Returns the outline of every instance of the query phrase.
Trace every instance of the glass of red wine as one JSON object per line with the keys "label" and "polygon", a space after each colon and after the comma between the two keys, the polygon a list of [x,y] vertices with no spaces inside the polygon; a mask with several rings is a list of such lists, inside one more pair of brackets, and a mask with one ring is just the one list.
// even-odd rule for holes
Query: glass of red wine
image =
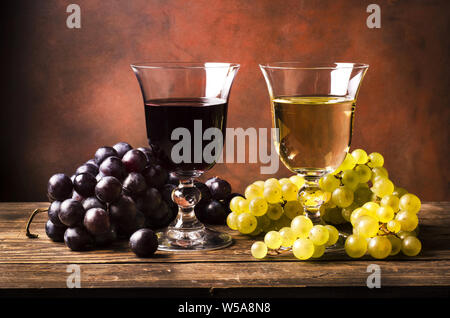
{"label": "glass of red wine", "polygon": [[179,185],[172,193],[172,199],[178,206],[178,215],[168,228],[158,233],[159,250],[180,251],[211,250],[225,247],[233,243],[230,235],[207,228],[195,217],[194,208],[201,198],[201,191],[194,186],[194,180],[213,167],[221,155],[225,137],[229,93],[233,82],[239,68],[239,64],[227,63],[188,63],[166,62],[160,63],[144,62],[131,65],[139,83],[143,97],[148,141],[150,146],[159,152],[162,166],[175,175],[180,181]]}

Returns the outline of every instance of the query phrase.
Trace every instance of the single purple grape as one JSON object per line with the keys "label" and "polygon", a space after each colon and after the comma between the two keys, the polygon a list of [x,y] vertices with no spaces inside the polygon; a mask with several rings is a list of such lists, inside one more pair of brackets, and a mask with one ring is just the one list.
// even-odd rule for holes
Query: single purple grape
{"label": "single purple grape", "polygon": [[72,182],[70,178],[64,174],[59,173],[53,175],[49,180],[47,190],[49,198],[53,201],[57,200],[58,201],[62,201],[71,197],[73,188]]}
{"label": "single purple grape", "polygon": [[91,208],[85,213],[83,224],[90,234],[95,235],[99,235],[104,234],[110,231],[110,220],[108,212],[100,208]]}
{"label": "single purple grape", "polygon": [[88,249],[93,243],[93,238],[83,227],[79,226],[77,227],[73,227],[67,228],[64,234],[64,241],[67,247],[74,251],[80,251]]}
{"label": "single purple grape", "polygon": [[67,199],[62,202],[60,207],[59,214],[59,218],[61,222],[65,225],[69,227],[73,227],[77,225],[81,224],[84,217],[85,211],[81,203],[74,199]]}
{"label": "single purple grape", "polygon": [[98,182],[95,188],[95,193],[97,198],[103,202],[107,203],[111,203],[119,199],[121,195],[122,189],[122,185],[118,179],[114,177],[110,176],[105,176]]}
{"label": "single purple grape", "polygon": [[107,158],[101,163],[99,170],[104,176],[111,176],[115,177],[120,180],[124,179],[126,175],[126,169],[121,159],[117,157],[112,156]]}
{"label": "single purple grape", "polygon": [[82,202],[83,207],[85,210],[86,211],[92,208],[100,208],[106,210],[107,208],[106,204],[105,204],[98,199],[98,198],[94,196],[84,199]]}
{"label": "single purple grape", "polygon": [[117,152],[114,148],[106,146],[105,146],[97,149],[97,150],[94,157],[95,162],[98,166],[107,158],[112,156],[116,156],[117,158],[118,154]]}
{"label": "single purple grape", "polygon": [[147,185],[145,179],[140,173],[132,172],[128,174],[123,183],[123,188],[125,193],[133,197],[137,197],[144,193],[147,189]]}
{"label": "single purple grape", "polygon": [[117,153],[119,158],[122,158],[126,152],[134,148],[129,144],[125,142],[120,142],[116,144],[112,147],[116,150]]}
{"label": "single purple grape", "polygon": [[208,185],[207,185],[213,198],[217,200],[225,200],[228,195],[231,194],[231,185],[226,181],[222,179],[218,178],[217,178]]}
{"label": "single purple grape", "polygon": [[131,149],[133,150],[130,150],[123,156],[122,161],[125,167],[128,172],[136,172],[140,173],[145,167],[147,164],[147,159],[144,153],[136,149]]}
{"label": "single purple grape", "polygon": [[94,176],[98,173],[99,169],[97,165],[95,163],[87,162],[86,163],[77,168],[75,174],[77,175],[83,173],[88,173]]}
{"label": "single purple grape", "polygon": [[129,244],[132,251],[139,257],[149,257],[153,255],[156,251],[158,247],[158,240],[156,234],[150,229],[141,229],[132,234],[130,238]]}
{"label": "single purple grape", "polygon": [[133,221],[136,216],[137,211],[135,202],[131,198],[127,196],[122,195],[119,200],[109,205],[109,209],[111,220],[116,225],[120,226],[120,224],[129,224]]}
{"label": "single purple grape", "polygon": [[47,235],[52,241],[57,242],[63,242],[64,240],[64,234],[67,228],[66,226],[59,226],[55,224],[50,220],[48,220],[45,226],[45,230]]}
{"label": "single purple grape", "polygon": [[166,182],[168,178],[168,173],[162,166],[158,165],[150,165],[145,168],[142,173],[146,181],[146,182],[149,187],[159,188],[163,186]]}
{"label": "single purple grape", "polygon": [[89,197],[94,195],[95,193],[95,187],[97,183],[95,176],[89,173],[83,173],[76,175],[76,176],[73,183],[74,189],[75,191],[83,197]]}
{"label": "single purple grape", "polygon": [[50,206],[48,210],[48,219],[55,225],[61,227],[65,225],[60,221],[59,216],[59,214],[61,203],[60,201],[53,201]]}

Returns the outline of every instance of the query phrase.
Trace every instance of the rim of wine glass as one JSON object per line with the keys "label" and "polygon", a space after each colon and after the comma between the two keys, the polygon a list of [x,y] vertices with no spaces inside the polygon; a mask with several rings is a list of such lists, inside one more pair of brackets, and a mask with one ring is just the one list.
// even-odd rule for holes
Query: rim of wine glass
{"label": "rim of wine glass", "polygon": [[294,70],[326,70],[347,69],[361,69],[368,68],[369,64],[362,63],[344,62],[320,63],[295,62],[294,62],[268,62],[270,63],[259,64],[260,67],[266,69]]}
{"label": "rim of wine glass", "polygon": [[141,62],[131,63],[131,67],[135,68],[156,69],[200,69],[221,68],[240,67],[240,64],[236,63],[222,62],[160,62],[145,61]]}

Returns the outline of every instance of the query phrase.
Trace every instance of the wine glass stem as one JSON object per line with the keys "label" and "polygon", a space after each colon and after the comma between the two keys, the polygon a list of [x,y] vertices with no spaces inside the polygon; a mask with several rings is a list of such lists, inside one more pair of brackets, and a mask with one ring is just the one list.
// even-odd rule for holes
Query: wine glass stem
{"label": "wine glass stem", "polygon": [[321,223],[320,214],[319,209],[323,202],[323,193],[319,186],[318,181],[319,183],[319,178],[305,177],[305,184],[301,189],[298,197],[301,204],[303,205],[306,216],[311,219],[311,221],[315,224]]}
{"label": "wine glass stem", "polygon": [[173,191],[172,196],[173,201],[178,205],[178,214],[175,220],[170,224],[169,229],[175,230],[188,231],[193,231],[198,230],[204,228],[204,225],[197,220],[194,209],[196,204],[200,201],[201,197],[200,191],[195,187],[193,179],[188,179],[186,180],[180,180],[179,186]]}

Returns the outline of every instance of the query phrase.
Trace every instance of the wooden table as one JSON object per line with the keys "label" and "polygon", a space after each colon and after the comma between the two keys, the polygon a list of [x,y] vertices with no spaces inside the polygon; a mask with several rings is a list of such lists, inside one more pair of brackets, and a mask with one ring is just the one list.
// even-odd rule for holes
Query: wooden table
{"label": "wooden table", "polygon": [[[231,231],[235,242],[231,247],[215,251],[182,253],[158,252],[154,258],[146,259],[137,258],[129,249],[126,242],[119,242],[111,248],[84,252],[72,252],[61,243],[54,243],[47,238],[44,227],[47,217],[46,213],[37,214],[30,231],[39,234],[39,238],[30,239],[25,236],[25,225],[31,211],[36,208],[46,208],[49,203],[0,203],[0,295],[20,295],[28,293],[60,293],[67,289],[68,265],[75,264],[80,266],[82,292],[88,295],[93,289],[106,288],[109,292],[126,293],[131,291],[138,293],[144,289],[149,297],[196,295],[202,296],[303,297],[327,296],[332,297],[379,295],[389,297],[414,295],[449,296],[450,276],[450,202],[440,203],[424,203],[419,215],[421,227],[420,237],[423,244],[423,251],[416,257],[407,257],[400,255],[381,261],[367,257],[359,260],[351,260],[342,250],[328,252],[320,259],[313,261],[298,261],[291,254],[257,261],[249,253],[253,240]],[[367,268],[369,264],[378,264],[381,270],[381,289],[367,289],[366,282],[368,275]]]}

